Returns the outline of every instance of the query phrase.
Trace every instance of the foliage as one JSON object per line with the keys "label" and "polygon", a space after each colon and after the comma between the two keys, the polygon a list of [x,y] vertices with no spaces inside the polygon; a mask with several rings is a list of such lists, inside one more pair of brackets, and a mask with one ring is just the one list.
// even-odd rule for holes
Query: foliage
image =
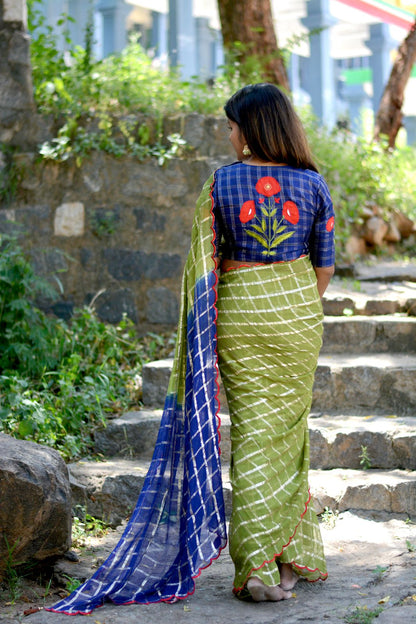
{"label": "foliage", "polygon": [[321,515],[320,517],[323,523],[328,529],[332,529],[336,526],[336,522],[339,516],[339,511],[337,510],[334,511],[327,507],[325,507],[324,511]]}
{"label": "foliage", "polygon": [[84,547],[90,537],[104,537],[108,531],[108,526],[104,521],[94,517],[87,513],[83,507],[77,505],[76,514],[73,519],[72,530],[72,546],[76,548]]}
{"label": "foliage", "polygon": [[378,143],[370,143],[361,138],[357,138],[342,130],[329,131],[319,126],[307,110],[301,112],[307,131],[309,140],[320,171],[324,176],[328,184],[334,204],[337,217],[336,226],[337,255],[342,257],[346,242],[355,227],[361,224],[366,211],[378,209],[387,221],[394,211],[401,211],[411,219],[416,220],[416,180],[414,174],[416,163],[416,149],[409,147],[398,148],[393,151],[385,149],[385,145]]}
{"label": "foliage", "polygon": [[362,469],[367,470],[371,468],[372,464],[372,463],[371,459],[368,453],[368,449],[367,446],[362,445],[361,448],[361,452],[359,456],[360,458],[360,465],[364,468]]}
{"label": "foliage", "polygon": [[345,618],[345,622],[348,624],[372,624],[373,620],[378,617],[383,610],[383,607],[377,607],[371,611],[367,606],[357,606],[352,613]]}
{"label": "foliage", "polygon": [[98,319],[92,306],[76,310],[70,323],[47,316],[33,304],[33,295],[44,290],[44,282],[34,272],[30,264],[14,241],[8,241],[0,250],[0,430],[21,439],[27,439],[56,448],[67,459],[80,456],[90,451],[94,427],[105,426],[107,416],[127,409],[140,402],[140,372],[144,362],[162,355],[168,339],[152,334],[139,340],[133,322],[126,318],[115,326],[106,324]]}

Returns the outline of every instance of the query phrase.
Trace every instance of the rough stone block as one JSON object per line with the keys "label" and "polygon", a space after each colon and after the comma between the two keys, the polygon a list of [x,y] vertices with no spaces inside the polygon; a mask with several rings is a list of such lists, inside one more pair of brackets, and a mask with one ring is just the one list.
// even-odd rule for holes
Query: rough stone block
{"label": "rough stone block", "polygon": [[142,370],[143,392],[143,403],[147,406],[163,406],[165,401],[171,371],[172,363],[172,359],[166,359],[157,361],[144,365]]}
{"label": "rough stone block", "polygon": [[3,18],[5,22],[17,22],[26,25],[27,17],[27,9],[26,0],[3,0]]}
{"label": "rough stone block", "polygon": [[64,203],[56,208],[54,223],[54,232],[55,236],[69,237],[78,236],[83,236],[85,229],[85,214],[84,205],[80,202],[71,202],[69,203]]}
{"label": "rough stone block", "polygon": [[367,301],[365,308],[365,314],[374,315],[383,315],[394,314],[400,311],[400,304],[398,301],[388,300],[378,300],[376,299]]}
{"label": "rough stone block", "polygon": [[7,559],[9,548],[13,548],[13,562],[25,563],[34,560],[41,560],[66,552],[71,544],[71,494],[67,467],[58,452],[31,442],[19,440],[4,434],[0,434],[0,523],[2,535],[0,541],[0,572]]}
{"label": "rough stone block", "polygon": [[94,307],[99,317],[104,321],[111,323],[119,323],[122,319],[124,314],[134,322],[137,322],[138,316],[133,292],[129,289],[125,289],[109,290],[104,292],[95,300]]}
{"label": "rough stone block", "polygon": [[327,298],[323,298],[323,310],[325,315],[330,316],[342,316],[345,309],[349,309],[355,312],[355,304],[351,298],[337,298],[331,299]]}
{"label": "rough stone block", "polygon": [[180,256],[176,254],[160,253],[147,253],[121,249],[109,249],[104,251],[104,255],[109,272],[116,280],[135,281],[145,278],[151,280],[155,280],[172,277],[180,274],[180,270],[182,266],[182,261]]}
{"label": "rough stone block", "polygon": [[146,310],[146,314],[147,320],[151,323],[173,325],[177,324],[179,312],[179,304],[176,295],[168,289],[163,287],[157,287],[148,289],[148,299],[149,299]]}
{"label": "rough stone block", "polygon": [[142,459],[151,459],[153,455],[157,434],[159,429],[162,410],[149,412],[141,411],[132,411],[125,414],[122,417],[112,421],[106,428],[95,432],[95,451],[107,457],[139,457]]}

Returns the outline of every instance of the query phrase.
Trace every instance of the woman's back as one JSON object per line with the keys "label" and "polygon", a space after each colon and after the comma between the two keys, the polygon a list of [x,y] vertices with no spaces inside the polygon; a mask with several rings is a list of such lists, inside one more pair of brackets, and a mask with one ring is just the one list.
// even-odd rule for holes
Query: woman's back
{"label": "woman's back", "polygon": [[253,165],[237,162],[217,170],[213,189],[214,209],[218,230],[222,240],[221,254],[225,258],[240,261],[267,263],[293,260],[309,253],[314,266],[331,266],[334,262],[333,226],[334,222],[334,211],[327,186],[321,175],[311,170],[300,169],[285,165]]}

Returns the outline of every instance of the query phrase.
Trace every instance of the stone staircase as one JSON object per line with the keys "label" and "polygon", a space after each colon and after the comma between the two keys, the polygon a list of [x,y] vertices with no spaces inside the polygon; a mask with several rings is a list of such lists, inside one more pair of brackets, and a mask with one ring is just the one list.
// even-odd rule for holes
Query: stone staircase
{"label": "stone staircase", "polygon": [[[364,513],[369,517],[378,517],[383,514],[399,514],[402,518],[416,517],[416,317],[410,315],[414,304],[415,285],[379,280],[356,293],[347,289],[340,283],[332,285],[324,302],[324,339],[315,379],[312,409],[309,421],[311,448],[310,484],[317,512],[350,510]],[[95,449],[104,461],[83,461],[69,466],[75,507],[81,505],[92,515],[115,525],[119,524],[134,507],[152,456],[171,368],[171,359],[147,364],[143,370],[143,410],[130,412],[110,422],[107,428],[95,433]],[[221,442],[226,510],[230,514],[231,496],[228,468],[230,458],[229,423],[225,398],[221,392]]]}

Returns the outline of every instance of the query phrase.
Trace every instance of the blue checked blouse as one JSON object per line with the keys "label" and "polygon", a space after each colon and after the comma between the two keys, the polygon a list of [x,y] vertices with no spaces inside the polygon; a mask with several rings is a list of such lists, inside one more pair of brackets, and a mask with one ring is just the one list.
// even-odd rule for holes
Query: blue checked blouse
{"label": "blue checked blouse", "polygon": [[311,170],[299,169],[289,166],[249,165],[238,162],[218,169],[215,173],[213,192],[215,225],[220,242],[220,254],[224,258],[240,261],[251,261],[265,263],[294,260],[303,255],[310,255],[312,265],[319,267],[333,266],[335,259],[334,234],[334,211],[328,188],[325,181],[321,175]]}

